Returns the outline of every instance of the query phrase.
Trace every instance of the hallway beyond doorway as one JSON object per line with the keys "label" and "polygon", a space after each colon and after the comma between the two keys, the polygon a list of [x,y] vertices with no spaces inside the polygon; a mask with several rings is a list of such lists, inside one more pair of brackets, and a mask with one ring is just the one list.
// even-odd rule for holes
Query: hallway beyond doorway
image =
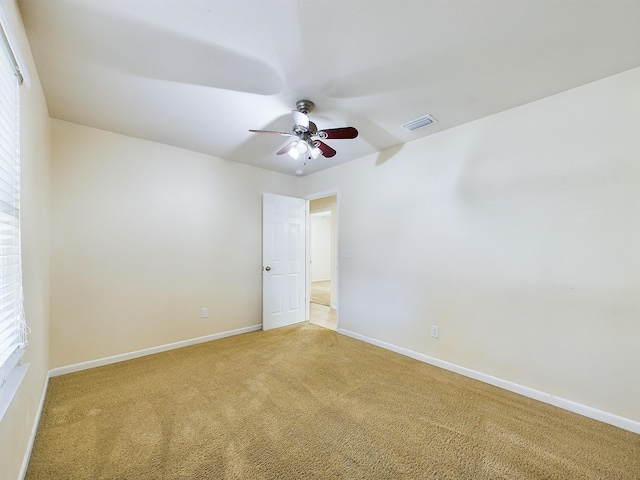
{"label": "hallway beyond doorway", "polygon": [[312,282],[311,287],[311,303],[322,305],[329,307],[331,306],[330,302],[331,298],[331,283],[330,279],[325,281],[316,281]]}

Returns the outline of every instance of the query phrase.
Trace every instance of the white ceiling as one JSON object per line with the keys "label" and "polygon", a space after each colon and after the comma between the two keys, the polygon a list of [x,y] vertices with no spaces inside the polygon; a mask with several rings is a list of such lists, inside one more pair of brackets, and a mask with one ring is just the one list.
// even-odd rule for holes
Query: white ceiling
{"label": "white ceiling", "polygon": [[[292,130],[291,112],[297,100],[308,98],[317,104],[310,118],[321,128],[355,126],[361,134],[356,140],[327,140],[339,153],[331,159],[321,157],[304,167],[305,175],[639,66],[640,62],[640,1],[610,0],[258,0],[20,0],[19,3],[51,117],[167,144],[289,174],[301,168],[301,162],[274,153],[289,140],[284,137],[249,133],[248,129]],[[439,122],[411,133],[399,125],[429,113]]]}

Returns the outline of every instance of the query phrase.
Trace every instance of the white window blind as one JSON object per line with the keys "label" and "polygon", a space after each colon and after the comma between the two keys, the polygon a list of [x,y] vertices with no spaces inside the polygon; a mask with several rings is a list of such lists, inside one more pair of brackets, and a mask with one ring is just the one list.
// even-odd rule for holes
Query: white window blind
{"label": "white window blind", "polygon": [[8,48],[5,36],[0,47],[0,229],[0,389],[21,359],[23,348],[26,344],[27,327],[24,319],[22,284],[20,229],[20,174],[19,151],[19,90],[20,74],[16,70],[15,59]]}

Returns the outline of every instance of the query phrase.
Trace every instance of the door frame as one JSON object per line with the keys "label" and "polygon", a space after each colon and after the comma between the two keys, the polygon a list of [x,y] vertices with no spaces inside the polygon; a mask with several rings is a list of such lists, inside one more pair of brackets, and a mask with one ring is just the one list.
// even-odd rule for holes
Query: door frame
{"label": "door frame", "polygon": [[338,188],[307,195],[301,198],[306,199],[306,236],[305,240],[306,282],[306,311],[305,313],[307,321],[310,319],[311,279],[311,269],[310,265],[311,259],[311,249],[310,244],[311,240],[310,231],[310,225],[311,221],[310,212],[310,201],[321,198],[335,196],[336,200],[335,214],[336,236],[336,250],[335,255],[336,267],[335,278],[330,280],[336,284],[335,290],[336,294],[335,304],[336,306],[336,330],[339,331],[340,319],[340,296],[339,292],[340,252],[340,197]]}

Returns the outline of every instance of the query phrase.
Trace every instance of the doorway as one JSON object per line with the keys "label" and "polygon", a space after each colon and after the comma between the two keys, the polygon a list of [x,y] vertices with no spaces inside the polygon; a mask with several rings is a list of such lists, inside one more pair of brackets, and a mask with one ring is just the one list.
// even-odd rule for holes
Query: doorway
{"label": "doorway", "polygon": [[338,256],[337,213],[337,194],[311,199],[309,203],[309,239],[308,243],[309,287],[309,322],[333,330],[337,330],[338,303],[337,294],[337,260]]}

